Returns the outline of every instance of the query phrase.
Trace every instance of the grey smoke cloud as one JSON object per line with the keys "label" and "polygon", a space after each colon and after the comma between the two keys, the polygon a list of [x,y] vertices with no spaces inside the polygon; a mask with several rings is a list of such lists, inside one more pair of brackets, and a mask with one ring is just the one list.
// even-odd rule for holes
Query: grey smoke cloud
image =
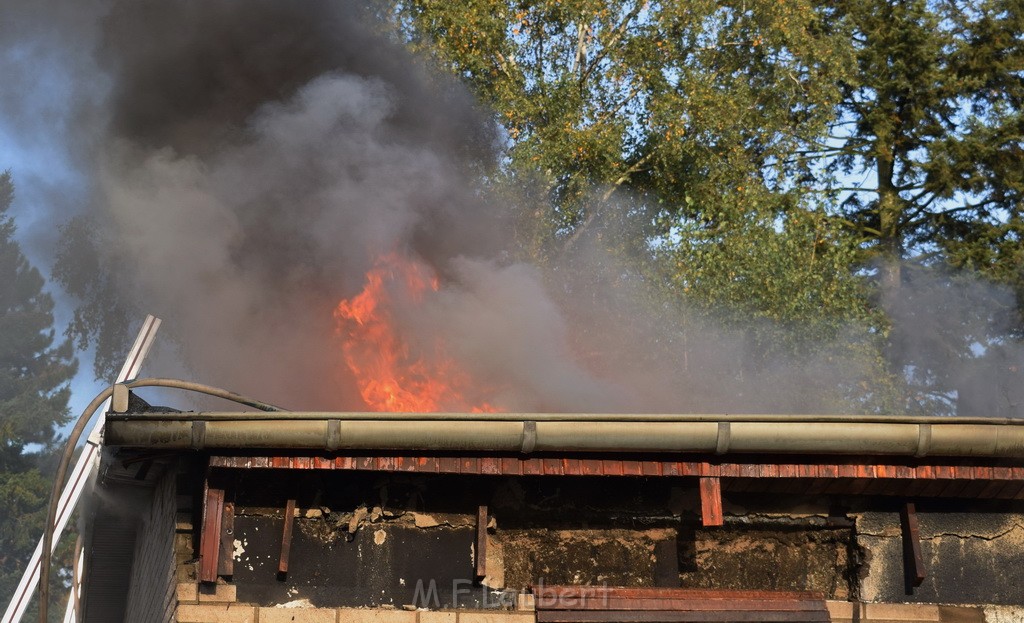
{"label": "grey smoke cloud", "polygon": [[[94,314],[88,322],[113,329],[100,347],[128,346],[127,321],[148,311],[164,318],[162,333],[181,345],[153,369],[185,365],[190,376],[296,409],[358,409],[363,407],[344,364],[333,311],[339,300],[357,294],[376,258],[393,250],[420,259],[442,275],[439,291],[395,312],[400,329],[413,348],[428,354],[436,340],[474,377],[481,399],[507,409],[565,411],[828,411],[837,390],[868,377],[870,362],[850,358],[844,341],[821,345],[820,357],[755,365],[743,334],[726,333],[688,313],[683,303],[651,303],[639,278],[622,276],[624,269],[594,240],[582,237],[570,257],[549,271],[508,260],[513,208],[488,198],[475,181],[496,165],[498,136],[488,116],[454,80],[433,74],[399,46],[386,40],[363,12],[338,2],[101,0],[84,3],[49,25],[40,3],[22,2],[22,38],[44,33],[77,74],[71,90],[83,96],[68,114],[68,141],[91,191],[79,207],[83,215],[66,237],[58,270]],[[861,328],[851,326],[849,340],[856,341]],[[40,122],[29,110],[18,114]]]}

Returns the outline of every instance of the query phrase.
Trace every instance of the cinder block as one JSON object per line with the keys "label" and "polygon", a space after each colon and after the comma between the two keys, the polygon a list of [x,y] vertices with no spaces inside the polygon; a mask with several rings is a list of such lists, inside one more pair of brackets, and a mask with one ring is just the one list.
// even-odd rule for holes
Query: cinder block
{"label": "cinder block", "polygon": [[200,603],[224,603],[237,601],[237,587],[232,584],[216,584],[212,585],[205,585],[201,586],[198,592],[198,599]]}
{"label": "cinder block", "polygon": [[262,607],[258,609],[260,623],[336,623],[337,617],[337,610],[332,608],[295,608],[273,607]]}
{"label": "cinder block", "polygon": [[178,606],[176,614],[177,623],[256,623],[256,608],[252,606],[233,604],[184,604]]}
{"label": "cinder block", "polygon": [[983,610],[986,623],[1019,623],[1024,621],[1024,608],[1019,606],[985,605]]}
{"label": "cinder block", "polygon": [[198,586],[194,583],[178,583],[176,590],[176,597],[179,602],[196,603],[198,600]]}
{"label": "cinder block", "polygon": [[981,607],[958,606],[939,606],[939,615],[941,623],[986,623],[985,611]]}
{"label": "cinder block", "polygon": [[458,613],[458,623],[533,623],[535,619],[534,613],[516,612],[474,611],[463,611]]}
{"label": "cinder block", "polygon": [[535,596],[530,593],[519,593],[516,597],[516,609],[522,611],[535,611],[536,608],[535,603]]}
{"label": "cinder block", "polygon": [[373,609],[343,608],[338,610],[338,623],[417,623],[417,612],[391,609]]}
{"label": "cinder block", "polygon": [[452,611],[425,611],[418,611],[418,623],[456,623],[457,613]]}
{"label": "cinder block", "polygon": [[865,603],[862,607],[862,620],[871,621],[939,621],[939,610],[936,604],[906,604],[884,603]]}

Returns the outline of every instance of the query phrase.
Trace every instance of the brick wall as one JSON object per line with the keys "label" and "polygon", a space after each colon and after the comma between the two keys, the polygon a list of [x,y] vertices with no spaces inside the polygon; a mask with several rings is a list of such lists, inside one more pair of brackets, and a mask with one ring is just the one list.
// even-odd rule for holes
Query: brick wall
{"label": "brick wall", "polygon": [[177,600],[175,594],[176,585],[175,570],[175,522],[177,510],[176,491],[177,474],[173,464],[163,475],[153,489],[151,506],[141,518],[136,540],[129,587],[125,620],[132,623],[173,623]]}

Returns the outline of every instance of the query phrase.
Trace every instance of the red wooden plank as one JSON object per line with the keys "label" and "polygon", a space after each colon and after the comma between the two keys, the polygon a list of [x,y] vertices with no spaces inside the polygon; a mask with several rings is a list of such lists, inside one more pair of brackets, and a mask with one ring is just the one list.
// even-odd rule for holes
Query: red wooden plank
{"label": "red wooden plank", "polygon": [[523,462],[519,457],[506,457],[501,459],[501,469],[503,474],[508,475],[522,475]]}
{"label": "red wooden plank", "polygon": [[721,473],[719,465],[714,463],[706,462],[702,462],[700,465],[700,476],[705,477],[718,477]]}
{"label": "red wooden plank", "polygon": [[349,470],[354,469],[354,461],[352,457],[348,456],[344,456],[342,457],[337,457],[335,460],[335,467],[338,469],[342,469]]}
{"label": "red wooden plank", "polygon": [[894,477],[898,479],[907,480],[915,478],[916,476],[915,470],[911,467],[907,465],[896,465],[894,468]]}
{"label": "red wooden plank", "polygon": [[544,473],[543,468],[543,463],[542,459],[536,458],[530,458],[525,461],[523,465],[523,475],[541,475]]}
{"label": "red wooden plank", "polygon": [[200,543],[200,582],[216,582],[218,569],[224,500],[224,489],[208,488],[206,492],[203,514],[203,524],[201,528]]}
{"label": "red wooden plank", "polygon": [[544,475],[563,475],[562,461],[555,458],[545,458],[543,461],[543,465]]}
{"label": "red wooden plank", "polygon": [[779,478],[794,478],[798,477],[799,473],[797,466],[792,464],[780,464],[778,466]]}
{"label": "red wooden plank", "polygon": [[817,466],[810,464],[799,464],[795,466],[796,468],[796,473],[797,477],[802,478],[812,479],[817,477]]}
{"label": "red wooden plank", "polygon": [[479,461],[480,474],[486,474],[495,475],[500,473],[500,459],[491,457],[482,457]]}
{"label": "red wooden plank", "polygon": [[677,612],[694,611],[729,611],[744,612],[761,611],[777,613],[787,612],[804,612],[824,609],[825,605],[820,601],[811,601],[795,599],[759,599],[725,598],[716,596],[704,598],[636,598],[622,597],[610,592],[610,594],[585,596],[562,596],[554,607],[541,607],[540,610],[585,611],[673,611]]}
{"label": "red wooden plank", "polygon": [[662,465],[662,474],[665,476],[682,476],[681,464],[678,462],[664,462]]}
{"label": "red wooden plank", "polygon": [[937,479],[950,480],[955,478],[955,473],[954,466],[950,465],[936,465],[933,469],[935,478]]}
{"label": "red wooden plank", "polygon": [[602,460],[602,472],[606,475],[620,476],[623,475],[622,463],[618,460],[606,460]]}
{"label": "red wooden plank", "polygon": [[700,476],[702,473],[704,463],[692,462],[681,462],[679,465],[679,476]]}
{"label": "red wooden plank", "polygon": [[439,457],[439,471],[442,473],[460,473],[460,462],[458,458],[454,457]]}
{"label": "red wooden plank", "polygon": [[818,466],[819,478],[833,479],[838,477],[839,469],[837,465],[833,464],[822,464]]}
{"label": "red wooden plank", "polygon": [[724,524],[723,517],[721,494],[721,482],[719,478],[715,477],[702,477],[699,481],[699,486],[701,502],[702,522],[704,526],[720,526]]}
{"label": "red wooden plank", "polygon": [[599,475],[603,474],[602,467],[602,463],[600,460],[592,459],[586,459],[581,461],[581,468],[584,475]]}
{"label": "red wooden plank", "polygon": [[314,468],[319,469],[329,469],[334,466],[330,458],[319,456],[314,458]]}
{"label": "red wooden plank", "polygon": [[992,477],[995,480],[1008,480],[1012,479],[1012,469],[1007,466],[993,466],[993,470]]}
{"label": "red wooden plank", "polygon": [[[756,464],[734,464],[724,465],[720,475],[725,476],[748,478],[760,477],[761,474],[760,465]],[[732,469],[726,469],[727,467],[732,468],[734,465],[736,469],[734,474]]]}
{"label": "red wooden plank", "polygon": [[652,461],[641,461],[641,473],[645,476],[662,476],[661,464],[660,462]]}
{"label": "red wooden plank", "polygon": [[994,468],[991,466],[976,466],[974,469],[974,476],[976,479],[991,480],[994,478]]}
{"label": "red wooden plank", "polygon": [[623,475],[638,476],[642,475],[641,467],[639,461],[631,460],[623,460],[621,463]]}
{"label": "red wooden plank", "polygon": [[563,474],[568,475],[582,475],[582,470],[579,459],[573,459],[567,458],[562,461]]}
{"label": "red wooden plank", "polygon": [[827,611],[773,612],[760,611],[748,612],[726,611],[577,611],[544,610],[536,612],[537,623],[705,623],[772,623],[793,622],[812,623],[817,622],[826,623],[830,620]]}
{"label": "red wooden plank", "polygon": [[531,586],[531,592],[537,597],[537,608],[564,606],[567,602],[565,598],[578,597],[611,596],[640,599],[748,599],[820,601],[824,599],[822,593],[811,591],[742,590],[736,589],[703,589],[660,587],[624,587],[597,585],[542,585]]}
{"label": "red wooden plank", "polygon": [[376,469],[380,471],[395,471],[397,468],[397,460],[393,457],[388,457],[380,456],[376,458]]}
{"label": "red wooden plank", "polygon": [[374,457],[359,457],[355,459],[355,463],[356,469],[365,470],[374,470],[376,467],[376,462]]}

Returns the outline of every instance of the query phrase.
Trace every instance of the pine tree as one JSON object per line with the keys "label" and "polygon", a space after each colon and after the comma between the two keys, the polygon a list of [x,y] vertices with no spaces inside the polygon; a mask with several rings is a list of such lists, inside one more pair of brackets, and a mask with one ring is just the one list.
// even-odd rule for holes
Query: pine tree
{"label": "pine tree", "polygon": [[[1022,335],[1020,310],[1024,301],[1024,252],[1020,241],[1024,230],[1024,110],[1024,6],[1012,0],[973,2],[914,0],[849,0],[834,4],[834,27],[847,32],[856,61],[854,74],[841,83],[843,93],[828,153],[827,171],[837,176],[816,181],[843,202],[839,212],[863,240],[865,262],[875,270],[879,301],[895,315],[888,334],[887,358],[893,372],[906,377],[914,388],[904,408],[926,412],[949,411],[958,379],[980,349],[1005,346]],[[965,281],[974,274],[1017,291],[1017,303]],[[953,296],[933,296],[940,289],[974,299],[958,305]],[[857,185],[837,183],[842,179],[863,181]],[[933,326],[926,336],[919,328]]]}
{"label": "pine tree", "polygon": [[55,343],[53,324],[53,298],[44,291],[44,280],[38,270],[30,265],[14,238],[15,226],[8,212],[13,199],[13,185],[8,171],[0,175],[0,599],[6,601],[14,591],[42,531],[51,484],[48,477],[47,460],[54,449],[58,427],[68,419],[69,382],[76,370],[70,341]]}

